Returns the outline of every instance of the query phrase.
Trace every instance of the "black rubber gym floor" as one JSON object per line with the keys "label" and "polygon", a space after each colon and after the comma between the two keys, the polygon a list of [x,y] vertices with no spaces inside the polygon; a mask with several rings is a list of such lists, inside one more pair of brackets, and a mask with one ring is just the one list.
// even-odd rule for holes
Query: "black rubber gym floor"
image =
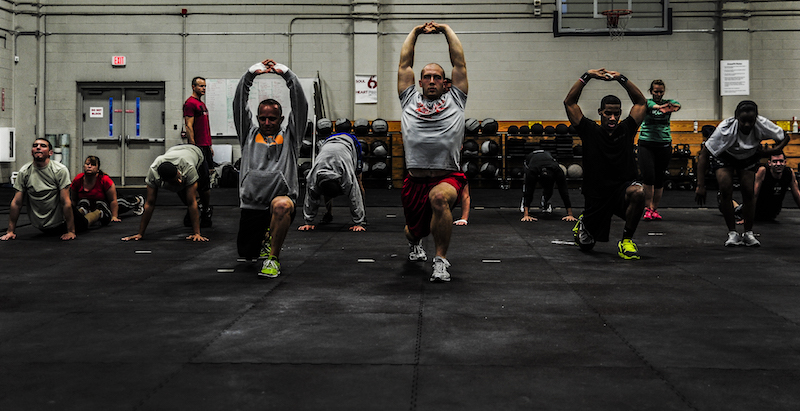
{"label": "black rubber gym floor", "polygon": [[[616,239],[584,254],[571,244],[571,224],[552,217],[533,223],[520,223],[518,191],[474,189],[470,225],[454,228],[449,256],[452,283],[429,283],[430,263],[407,263],[399,190],[368,190],[368,232],[347,232],[349,213],[341,204],[334,208],[334,222],[313,232],[297,232],[302,216],[296,218],[281,256],[283,275],[275,279],[257,278],[259,265],[237,262],[235,241],[239,214],[233,190],[214,190],[214,227],[204,230],[210,243],[187,243],[182,222],[185,210],[171,193],[163,193],[144,241],[125,243],[120,238],[137,232],[139,217],[129,216],[109,227],[94,229],[70,242],[42,236],[27,224],[18,230],[18,240],[0,243],[0,410],[634,410],[800,410],[800,259],[797,248],[800,211],[786,208],[775,224],[756,224],[761,248],[723,248],[726,232],[718,210],[692,207],[692,192],[666,192],[661,222],[642,222],[635,238],[643,259],[625,262],[616,255]],[[10,191],[2,190],[0,225],[6,225]],[[622,232],[622,220],[614,220],[612,237]],[[429,237],[424,244],[431,257],[434,245]],[[582,200],[574,189],[572,198],[580,207]]]}

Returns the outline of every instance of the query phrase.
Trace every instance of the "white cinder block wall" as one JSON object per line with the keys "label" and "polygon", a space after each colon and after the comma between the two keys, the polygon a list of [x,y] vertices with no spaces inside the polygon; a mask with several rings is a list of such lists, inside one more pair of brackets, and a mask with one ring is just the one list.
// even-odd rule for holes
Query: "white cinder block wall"
{"label": "white cinder block wall", "polygon": [[[251,0],[230,0],[219,6],[215,0],[195,0],[184,6],[157,0],[127,2],[52,0],[33,5],[0,1],[0,87],[5,91],[5,107],[0,113],[0,126],[18,128],[17,163],[0,163],[0,182],[8,182],[10,173],[29,160],[29,142],[37,135],[69,133],[79,145],[79,114],[77,86],[78,82],[161,82],[165,83],[167,147],[180,142],[181,105],[190,92],[189,82],[195,74],[210,78],[238,78],[253,63],[268,57],[287,64],[301,77],[320,77],[328,117],[399,119],[399,108],[396,90],[396,71],[401,44],[413,26],[429,20],[449,23],[464,43],[471,86],[466,116],[480,119],[491,117],[501,120],[566,120],[562,101],[569,87],[586,69],[604,67],[622,72],[645,91],[652,79],[661,78],[667,83],[667,96],[679,100],[684,108],[672,118],[676,120],[717,120],[731,115],[738,100],[749,98],[759,102],[762,115],[783,120],[800,115],[800,98],[796,92],[800,67],[800,4],[795,1],[672,1],[674,34],[666,36],[629,36],[615,43],[604,37],[554,37],[551,30],[555,0],[544,0],[542,17],[534,17],[532,3],[511,1],[486,2],[466,1],[437,4],[410,0],[340,1],[335,0],[258,2]],[[750,60],[751,96],[719,98],[719,59]],[[451,69],[444,36],[422,36],[417,43],[415,71],[434,60]],[[379,102],[372,106],[354,105],[354,74],[378,74]],[[586,89],[581,100],[585,114],[596,118],[596,104],[604,94],[623,92],[616,84],[595,82]],[[124,68],[111,68],[112,55],[126,55],[129,64]],[[72,174],[79,172],[80,150],[72,150]],[[185,18],[181,14],[181,7],[189,9]]]}

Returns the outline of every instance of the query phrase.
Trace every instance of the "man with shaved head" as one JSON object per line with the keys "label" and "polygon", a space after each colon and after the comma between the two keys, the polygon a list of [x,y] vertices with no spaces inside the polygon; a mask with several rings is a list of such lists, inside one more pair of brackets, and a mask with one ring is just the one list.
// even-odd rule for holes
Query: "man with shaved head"
{"label": "man with shaved head", "polygon": [[[455,33],[448,25],[434,22],[429,22],[415,27],[408,35],[402,46],[398,72],[398,92],[403,110],[401,120],[405,159],[408,172],[403,184],[402,199],[406,223],[404,231],[409,243],[409,261],[426,261],[427,257],[421,240],[429,234],[433,234],[435,249],[431,282],[450,282],[450,275],[447,269],[450,265],[446,257],[452,231],[453,221],[451,210],[456,204],[467,181],[465,175],[460,172],[460,150],[464,135],[465,123],[464,113],[468,90],[467,69],[462,45]],[[415,89],[414,54],[417,36],[443,34],[449,46],[449,54],[452,67],[452,83],[448,89],[445,85],[445,72],[441,65],[434,63],[426,64],[421,70],[419,84],[421,92]]]}

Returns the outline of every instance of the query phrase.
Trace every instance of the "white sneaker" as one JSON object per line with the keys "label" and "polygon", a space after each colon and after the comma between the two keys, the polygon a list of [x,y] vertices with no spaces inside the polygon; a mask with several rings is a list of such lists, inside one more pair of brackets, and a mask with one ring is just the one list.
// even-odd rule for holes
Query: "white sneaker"
{"label": "white sneaker", "polygon": [[727,247],[738,246],[743,244],[742,237],[737,231],[730,231],[728,234],[728,238],[726,242],[723,244]]}
{"label": "white sneaker", "polygon": [[433,272],[430,278],[430,282],[450,282],[450,275],[446,269],[451,266],[448,260],[439,256],[436,256],[433,261]]}
{"label": "white sneaker", "polygon": [[747,247],[753,246],[757,247],[761,245],[759,240],[755,238],[755,236],[752,231],[748,231],[742,234],[742,241]]}
{"label": "white sneaker", "polygon": [[409,250],[408,261],[427,261],[427,256],[425,251],[422,245],[422,240],[420,240],[416,243],[409,242]]}

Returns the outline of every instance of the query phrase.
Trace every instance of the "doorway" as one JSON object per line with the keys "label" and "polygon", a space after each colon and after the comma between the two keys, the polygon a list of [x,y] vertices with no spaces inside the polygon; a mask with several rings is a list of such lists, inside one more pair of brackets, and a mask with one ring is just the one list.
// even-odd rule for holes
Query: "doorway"
{"label": "doorway", "polygon": [[165,96],[163,83],[80,83],[78,87],[81,100],[80,137],[82,144],[82,155],[79,161],[81,165],[87,156],[94,155],[100,158],[102,171],[110,176],[118,186],[128,186],[143,185],[150,165],[156,157],[165,152]]}

